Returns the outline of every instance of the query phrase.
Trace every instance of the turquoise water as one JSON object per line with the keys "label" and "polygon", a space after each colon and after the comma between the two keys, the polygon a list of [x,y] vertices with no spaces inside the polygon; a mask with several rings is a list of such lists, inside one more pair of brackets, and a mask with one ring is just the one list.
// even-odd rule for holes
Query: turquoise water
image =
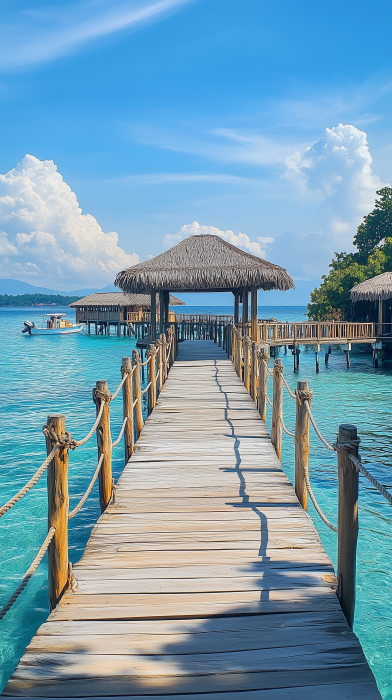
{"label": "turquoise water", "polygon": [[[25,318],[40,323],[43,310],[0,308],[0,373],[3,389],[0,395],[0,504],[4,502],[20,488],[34,472],[46,454],[42,427],[49,412],[64,412],[68,428],[76,438],[83,436],[94,421],[95,409],[91,396],[96,380],[107,379],[112,392],[119,382],[121,357],[131,355],[135,340],[114,336],[27,337],[19,332]],[[299,371],[294,375],[292,355],[281,352],[287,381],[293,389],[298,379],[307,379],[314,392],[312,409],[322,431],[331,442],[335,437],[340,422],[351,422],[357,425],[362,442],[363,460],[375,475],[392,488],[391,424],[390,417],[392,366],[382,364],[378,370],[373,368],[370,353],[361,348],[351,353],[351,369],[347,370],[343,351],[334,348],[327,367],[320,352],[320,373],[315,373],[314,352],[302,348]],[[360,533],[359,537],[357,602],[355,628],[375,675],[383,698],[392,700],[392,586],[390,573],[392,548],[392,510],[385,500],[360,476]],[[44,476],[29,494],[0,520],[1,550],[0,605],[6,601],[34,557],[46,533],[46,480]],[[46,562],[45,558],[22,596],[0,624],[1,688],[6,681],[35,631],[48,615]],[[336,521],[337,503],[336,455],[327,451],[312,433],[310,468],[311,479],[316,496],[329,518]],[[94,439],[70,455],[70,483],[71,505],[76,503],[88,484],[96,464],[96,445]],[[70,559],[74,562],[79,559],[94,523],[99,515],[98,493],[96,485],[85,506],[70,524]],[[305,307],[259,307],[259,318],[274,317],[281,321],[305,320]],[[325,527],[310,503],[309,509],[327,551],[336,566],[336,535]],[[283,465],[289,477],[293,478],[293,439],[284,435]],[[121,426],[122,406],[120,397],[111,404],[112,433],[115,438]],[[295,410],[294,402],[286,393],[284,411],[287,428],[293,430]],[[179,312],[232,313],[229,307],[183,307]],[[123,447],[121,442],[114,455],[113,468],[116,477],[123,469]],[[69,318],[73,318],[73,311],[66,308]],[[383,462],[383,467],[371,464]]]}

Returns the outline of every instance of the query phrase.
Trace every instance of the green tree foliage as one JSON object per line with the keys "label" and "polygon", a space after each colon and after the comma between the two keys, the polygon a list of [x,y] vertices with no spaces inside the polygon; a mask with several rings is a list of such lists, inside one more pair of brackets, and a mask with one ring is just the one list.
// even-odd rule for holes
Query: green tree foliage
{"label": "green tree foliage", "polygon": [[359,225],[353,242],[359,252],[351,253],[335,253],[335,257],[330,264],[331,271],[322,277],[322,284],[311,293],[311,302],[308,306],[308,315],[311,320],[376,320],[374,304],[367,302],[357,302],[354,306],[350,300],[350,290],[354,285],[387,271],[392,271],[392,188],[386,187],[376,192],[380,199],[376,200],[374,210],[364,217],[364,221]]}
{"label": "green tree foliage", "polygon": [[68,306],[82,297],[76,296],[68,296],[45,294],[35,293],[37,294],[11,295],[0,295],[0,306],[24,307],[37,305],[54,306]]}

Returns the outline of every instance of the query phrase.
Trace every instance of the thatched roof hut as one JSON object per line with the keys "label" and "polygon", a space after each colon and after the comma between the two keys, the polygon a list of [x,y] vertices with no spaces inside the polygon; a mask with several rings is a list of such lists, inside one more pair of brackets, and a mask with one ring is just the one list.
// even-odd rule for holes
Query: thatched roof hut
{"label": "thatched roof hut", "polygon": [[195,235],[186,239],[167,251],[151,259],[133,266],[119,273],[114,283],[126,292],[138,293],[159,290],[183,292],[232,291],[239,289],[260,289],[267,290],[276,289],[285,291],[296,286],[285,269],[241,250],[215,235]]}
{"label": "thatched roof hut", "polygon": [[353,287],[350,292],[350,298],[352,302],[363,301],[384,301],[392,298],[392,272],[386,272],[358,284]]}
{"label": "thatched roof hut", "polygon": [[[98,308],[105,307],[117,307],[121,308],[126,307],[135,307],[145,309],[149,309],[151,305],[151,298],[150,294],[131,294],[120,292],[103,292],[99,293],[94,293],[80,299],[69,305],[74,308],[81,307],[94,307]],[[169,304],[173,306],[182,305],[186,305],[183,301],[174,296],[170,295],[169,300]]]}

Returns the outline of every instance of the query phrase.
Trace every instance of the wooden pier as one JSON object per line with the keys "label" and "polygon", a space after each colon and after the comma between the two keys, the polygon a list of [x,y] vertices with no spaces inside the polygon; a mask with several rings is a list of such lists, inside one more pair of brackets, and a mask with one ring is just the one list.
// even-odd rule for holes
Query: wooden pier
{"label": "wooden pier", "polygon": [[184,341],[155,407],[144,426],[133,453],[116,487],[115,502],[109,505],[94,528],[82,559],[74,567],[75,582],[36,634],[3,692],[7,697],[93,698],[112,697],[205,700],[380,700],[380,694],[356,636],[350,631],[336,596],[336,577],[309,516],[301,507],[277,457],[254,402],[218,343],[202,341]]}

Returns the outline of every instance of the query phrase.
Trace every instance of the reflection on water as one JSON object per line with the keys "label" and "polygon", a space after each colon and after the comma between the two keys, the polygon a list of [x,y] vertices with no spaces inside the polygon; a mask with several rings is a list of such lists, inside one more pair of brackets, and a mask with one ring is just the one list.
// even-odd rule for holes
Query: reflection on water
{"label": "reflection on water", "polygon": [[[92,399],[92,389],[98,379],[107,379],[112,391],[120,382],[121,357],[131,355],[136,342],[130,338],[81,335],[77,336],[27,337],[20,333],[25,318],[40,324],[42,310],[1,308],[0,313],[0,370],[2,391],[0,395],[0,504],[26,482],[45,456],[45,443],[41,428],[49,412],[64,412],[68,428],[76,438],[83,436],[94,421],[95,409]],[[331,442],[335,438],[339,423],[351,422],[357,425],[362,442],[362,455],[365,463],[384,463],[381,467],[373,465],[369,468],[384,483],[392,487],[391,423],[390,419],[392,367],[385,365],[375,371],[366,348],[352,350],[351,369],[347,370],[343,351],[334,348],[327,367],[320,352],[320,373],[315,373],[314,352],[302,348],[299,371],[294,375],[292,353],[281,353],[288,382],[293,389],[297,380],[307,379],[314,392],[312,409],[322,431]],[[392,541],[392,508],[360,475],[360,522],[357,600],[355,631],[359,636],[384,698],[392,700],[392,604],[392,586],[390,572]],[[34,489],[0,521],[1,543],[1,568],[0,603],[5,602],[33,558],[46,533],[46,480],[44,476]],[[45,559],[16,605],[1,623],[0,648],[1,667],[0,688],[4,684],[31,637],[48,614]],[[311,479],[316,496],[328,516],[336,522],[337,504],[336,455],[327,451],[312,433],[310,468]],[[84,492],[96,465],[96,445],[94,438],[70,456],[70,483],[71,507]],[[70,558],[74,563],[81,555],[92,526],[99,514],[97,484],[86,505],[70,525]],[[304,321],[305,307],[259,307],[259,318],[275,317],[280,321]],[[326,550],[336,565],[336,535],[326,528],[310,504],[309,508]],[[293,479],[293,440],[284,435],[283,465],[289,477]],[[112,433],[116,437],[121,426],[122,406],[121,396],[111,405]],[[181,307],[179,313],[232,313],[229,307]],[[295,404],[286,392],[284,409],[285,423],[290,431],[294,428]],[[114,455],[113,468],[117,477],[123,467],[123,448],[121,442]],[[70,319],[74,318],[72,310],[65,309]]]}

